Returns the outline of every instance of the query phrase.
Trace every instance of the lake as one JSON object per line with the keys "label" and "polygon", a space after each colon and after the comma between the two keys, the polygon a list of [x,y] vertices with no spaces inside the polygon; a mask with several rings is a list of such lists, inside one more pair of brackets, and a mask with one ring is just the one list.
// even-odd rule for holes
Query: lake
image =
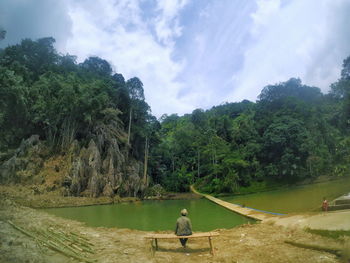
{"label": "lake", "polygon": [[323,197],[327,197],[328,202],[346,193],[350,193],[350,177],[332,181],[286,188],[277,190],[245,195],[226,197],[220,198],[229,202],[267,211],[278,213],[293,213],[313,211],[320,211]]}
{"label": "lake", "polygon": [[220,228],[231,228],[248,222],[252,223],[255,221],[239,215],[217,205],[205,199],[196,199],[194,200],[179,200],[147,201],[128,203],[124,203],[109,205],[101,205],[80,207],[62,208],[57,208],[43,209],[47,212],[65,218],[85,222],[88,226],[97,227],[110,227],[125,228],[150,231],[165,230],[174,230],[176,221],[180,214],[181,209],[186,208],[189,213],[188,217],[191,219],[194,231],[209,231]]}
{"label": "lake", "polygon": [[[106,205],[65,208],[58,208],[44,209],[49,213],[65,218],[83,222],[92,227],[110,227],[125,228],[149,231],[168,230],[174,230],[176,220],[180,215],[180,210],[186,208],[189,212],[189,216],[192,222],[194,231],[209,231],[220,228],[230,228],[247,223],[254,223],[254,221],[223,208],[205,199],[198,199],[194,200],[177,200],[147,201]],[[314,211],[319,211],[324,197],[331,200],[350,191],[350,178],[344,178],[344,179],[277,190],[246,195],[226,197],[220,198],[226,201],[266,211],[278,213],[292,213]]]}

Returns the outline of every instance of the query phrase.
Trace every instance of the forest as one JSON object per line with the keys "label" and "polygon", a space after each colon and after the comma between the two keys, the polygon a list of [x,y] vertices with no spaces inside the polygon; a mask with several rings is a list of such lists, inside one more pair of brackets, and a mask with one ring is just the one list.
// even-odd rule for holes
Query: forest
{"label": "forest", "polygon": [[[338,81],[332,84],[328,93],[324,95],[319,88],[304,85],[300,79],[295,78],[264,87],[255,103],[247,100],[219,105],[207,110],[196,109],[191,113],[180,116],[176,114],[164,115],[158,119],[153,114],[145,99],[142,81],[136,77],[125,80],[122,74],[116,73],[107,61],[98,57],[90,57],[78,64],[76,56],[59,54],[54,47],[55,40],[49,37],[36,40],[25,39],[19,44],[0,50],[0,166],[5,164],[16,152],[21,143],[33,135],[38,135],[45,146],[45,153],[40,153],[44,159],[68,155],[74,143],[90,149],[92,140],[100,154],[100,167],[90,174],[97,188],[93,192],[97,196],[105,191],[106,185],[112,185],[112,192],[131,196],[130,179],[126,185],[129,167],[139,163],[138,173],[144,184],[132,190],[134,195],[143,194],[146,190],[159,185],[168,191],[181,192],[189,191],[189,186],[193,184],[201,191],[209,193],[239,193],[252,192],[278,185],[286,185],[308,180],[313,180],[323,175],[336,177],[348,175],[350,170],[350,56],[344,60]],[[71,195],[80,195],[87,186],[92,184],[91,178],[76,177],[71,172],[76,161],[72,160],[72,169],[63,172],[61,181],[56,182],[69,189]],[[10,173],[0,173],[1,183],[23,183],[18,169],[13,168]],[[89,157],[89,165],[94,161]],[[110,167],[120,167],[115,171]]]}

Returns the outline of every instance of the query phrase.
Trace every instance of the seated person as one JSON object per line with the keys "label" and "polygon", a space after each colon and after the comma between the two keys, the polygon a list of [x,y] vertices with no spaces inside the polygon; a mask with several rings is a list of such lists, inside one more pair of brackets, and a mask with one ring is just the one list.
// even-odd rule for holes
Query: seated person
{"label": "seated person", "polygon": [[[181,212],[181,217],[178,218],[176,224],[175,234],[178,236],[185,236],[192,235],[192,227],[190,219],[187,217],[188,213],[189,212],[185,209],[182,209]],[[186,238],[180,238],[180,243],[182,244],[183,248],[186,248],[186,243],[188,239]]]}

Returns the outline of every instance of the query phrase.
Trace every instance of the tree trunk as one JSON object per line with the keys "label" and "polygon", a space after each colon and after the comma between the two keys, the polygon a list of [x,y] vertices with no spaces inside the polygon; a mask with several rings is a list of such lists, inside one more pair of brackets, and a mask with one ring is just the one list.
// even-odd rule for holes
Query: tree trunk
{"label": "tree trunk", "polygon": [[198,148],[197,157],[197,178],[201,177],[200,176],[200,152]]}
{"label": "tree trunk", "polygon": [[172,170],[173,174],[175,170],[175,158],[176,157],[172,156]]}
{"label": "tree trunk", "polygon": [[127,144],[130,145],[130,141],[131,127],[132,113],[132,108],[130,108],[129,120],[128,131],[128,135]]}
{"label": "tree trunk", "polygon": [[148,185],[148,179],[147,174],[148,162],[149,148],[148,137],[146,137],[145,142],[145,148],[144,165],[144,172],[143,179],[146,186]]}
{"label": "tree trunk", "polygon": [[213,159],[213,163],[214,169],[215,177],[217,180],[217,169],[216,165],[217,163],[216,154],[216,150],[214,147]]}

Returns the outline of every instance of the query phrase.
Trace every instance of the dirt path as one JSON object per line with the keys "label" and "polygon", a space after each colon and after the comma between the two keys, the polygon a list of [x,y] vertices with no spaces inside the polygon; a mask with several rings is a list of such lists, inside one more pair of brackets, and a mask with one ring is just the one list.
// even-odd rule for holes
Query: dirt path
{"label": "dirt path", "polygon": [[29,230],[38,229],[44,229],[50,227],[62,231],[72,231],[87,238],[93,245],[95,253],[89,257],[99,262],[194,262],[267,262],[271,263],[278,262],[342,262],[341,259],[329,253],[295,247],[283,242],[287,240],[337,248],[341,249],[343,245],[341,242],[308,233],[299,228],[280,226],[273,223],[249,224],[227,230],[219,229],[220,236],[213,239],[216,256],[211,256],[207,238],[189,241],[189,246],[186,250],[180,249],[180,243],[176,240],[160,240],[159,245],[160,249],[153,256],[149,242],[144,239],[147,232],[126,229],[106,228],[96,228],[88,227],[81,223],[56,217],[41,211],[21,206],[9,200],[0,200],[0,262],[51,262],[55,263],[66,262],[80,262],[70,258],[66,257],[44,246],[40,246],[32,239],[27,237],[7,223],[9,219],[19,226]]}
{"label": "dirt path", "polygon": [[338,210],[340,211],[325,212],[310,214],[290,215],[285,217],[273,218],[265,221],[269,222],[273,222],[277,225],[288,227],[293,227],[306,228],[328,230],[343,230],[350,231],[350,210]]}

